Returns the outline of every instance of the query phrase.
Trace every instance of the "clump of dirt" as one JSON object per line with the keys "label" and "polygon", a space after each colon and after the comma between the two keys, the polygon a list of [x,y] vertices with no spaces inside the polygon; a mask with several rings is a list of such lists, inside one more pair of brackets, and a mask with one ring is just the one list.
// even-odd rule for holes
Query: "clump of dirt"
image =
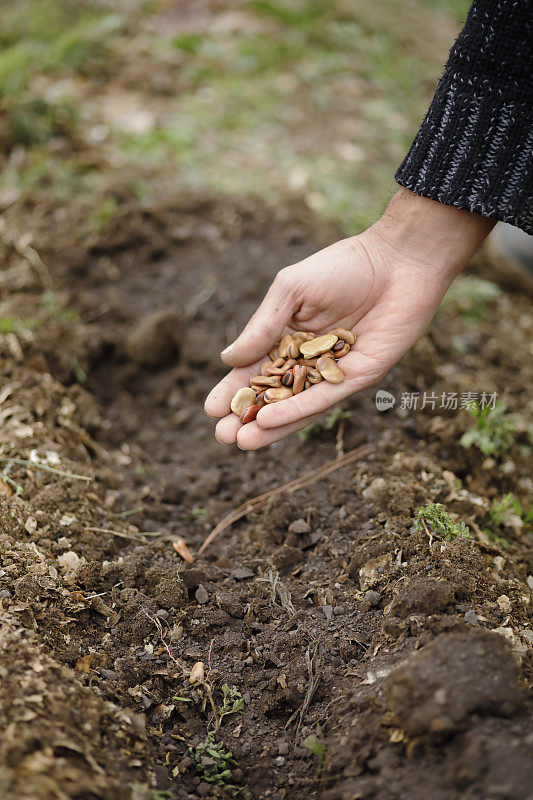
{"label": "clump of dirt", "polygon": [[[475,379],[479,391],[505,382],[507,403],[519,422],[511,450],[491,460],[457,442],[471,420],[465,412],[376,412],[373,389],[345,403],[344,432],[322,429],[306,441],[291,439],[260,452],[243,453],[219,446],[201,406],[206,392],[225,373],[217,354],[246,321],[277,270],[336,238],[339,232],[319,224],[305,207],[294,202],[272,209],[257,201],[188,196],[145,208],[120,188],[121,211],[103,234],[83,233],[84,208],[51,209],[43,196],[6,211],[7,246],[1,296],[10,317],[37,322],[0,335],[5,382],[0,391],[0,467],[1,603],[5,653],[0,707],[14,734],[0,749],[0,769],[6,797],[119,797],[149,800],[151,790],[167,791],[180,800],[238,795],[264,799],[430,797],[526,797],[530,732],[525,691],[531,676],[531,538],[521,519],[506,527],[507,547],[484,532],[490,502],[511,490],[526,506],[528,445],[522,407],[528,300],[521,291],[503,292],[473,329],[453,307],[443,311],[428,334],[382,384],[391,391],[461,391]],[[368,454],[315,483],[274,499],[230,528],[201,556],[196,550],[220,517],[241,503],[334,459],[340,444],[345,451],[368,444]],[[446,542],[412,527],[417,506],[436,501],[468,525],[472,538]],[[208,783],[193,757],[211,732],[236,762],[222,783]],[[43,262],[28,261],[20,244],[22,229],[32,231],[32,247]],[[177,537],[184,538],[196,557],[186,566],[171,545]],[[235,687],[236,711],[223,715],[225,686]],[[198,660],[205,664],[205,682],[191,685],[189,671]],[[20,262],[26,264],[24,286],[16,281]]]}

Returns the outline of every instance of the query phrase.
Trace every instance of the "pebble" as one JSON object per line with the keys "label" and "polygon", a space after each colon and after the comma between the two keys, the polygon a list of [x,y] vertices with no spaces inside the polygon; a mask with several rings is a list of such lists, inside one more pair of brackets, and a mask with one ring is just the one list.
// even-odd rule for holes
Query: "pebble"
{"label": "pebble", "polygon": [[286,763],[286,759],[282,756],[281,755],[277,757],[276,756],[275,762],[274,762],[277,767],[281,767],[282,766]]}
{"label": "pebble", "polygon": [[238,581],[247,579],[255,577],[255,573],[249,568],[242,567],[234,569],[231,573],[231,577]]}
{"label": "pebble", "polygon": [[310,532],[311,528],[309,524],[304,520],[300,518],[294,521],[289,525],[288,530],[289,532],[297,534],[306,534]]}
{"label": "pebble", "polygon": [[198,603],[202,605],[209,602],[209,595],[203,584],[200,584],[198,588],[195,593],[195,597]]}
{"label": "pebble", "polygon": [[473,610],[470,610],[465,613],[464,617],[466,622],[472,625],[476,626],[479,624],[477,615],[476,614]]}
{"label": "pebble", "polygon": [[289,750],[289,746],[287,741],[283,739],[279,740],[278,740],[277,744],[278,748],[278,754],[282,756],[284,756],[288,754]]}

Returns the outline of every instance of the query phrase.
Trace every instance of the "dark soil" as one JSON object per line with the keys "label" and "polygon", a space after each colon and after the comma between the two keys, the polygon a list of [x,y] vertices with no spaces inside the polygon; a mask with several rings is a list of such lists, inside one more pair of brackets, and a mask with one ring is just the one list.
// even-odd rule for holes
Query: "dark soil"
{"label": "dark soil", "polygon": [[[519,523],[505,531],[508,549],[488,539],[483,528],[489,502],[511,490],[525,505],[531,489],[524,389],[531,380],[529,299],[523,289],[508,287],[473,327],[451,306],[440,314],[427,335],[382,384],[389,391],[499,392],[519,422],[514,445],[504,457],[489,459],[458,444],[470,421],[466,412],[375,410],[373,389],[350,400],[342,438],[345,451],[367,443],[371,453],[312,485],[283,496],[225,531],[193,565],[184,564],[171,545],[182,536],[195,552],[219,518],[236,506],[335,458],[336,433],[324,429],[304,444],[294,437],[260,452],[246,453],[219,445],[202,410],[203,397],[224,371],[217,354],[247,320],[278,268],[299,259],[338,236],[295,201],[275,210],[258,202],[189,197],[148,209],[116,190],[122,211],[104,234],[82,234],[85,209],[50,209],[44,197],[6,211],[2,252],[2,315],[39,321],[30,331],[1,334],[0,455],[10,469],[0,487],[1,718],[0,791],[4,798],[149,799],[154,788],[179,798],[246,796],[276,800],[320,797],[324,800],[416,798],[531,798],[533,733],[527,689],[531,678],[531,537]],[[235,757],[230,789],[203,782],[189,753],[214,726],[213,709],[221,704],[223,683],[236,687],[244,699],[244,714],[226,717],[215,736]],[[470,525],[473,539],[444,542],[417,532],[411,523],[415,508],[435,500]],[[191,686],[187,675],[195,661],[205,662],[206,684]],[[323,757],[303,744],[311,734],[323,745]],[[483,255],[474,268],[482,275],[495,277]],[[41,302],[43,288],[54,291],[54,304]]]}

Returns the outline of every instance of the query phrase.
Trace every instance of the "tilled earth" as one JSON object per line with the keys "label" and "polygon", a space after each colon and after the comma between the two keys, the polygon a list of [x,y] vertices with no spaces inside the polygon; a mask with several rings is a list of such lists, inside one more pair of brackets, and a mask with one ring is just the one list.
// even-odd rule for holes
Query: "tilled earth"
{"label": "tilled earth", "polygon": [[[458,440],[471,423],[466,411],[376,411],[373,389],[348,401],[341,431],[321,429],[305,442],[292,438],[260,452],[246,453],[219,445],[202,410],[203,397],[224,371],[217,355],[248,318],[278,268],[307,255],[340,235],[294,201],[274,210],[253,199],[180,198],[147,208],[116,190],[121,212],[104,234],[82,234],[84,209],[50,208],[44,196],[6,210],[2,227],[1,317],[16,321],[0,333],[1,570],[0,794],[8,800],[238,797],[340,800],[369,799],[531,798],[533,733],[530,702],[533,568],[530,535],[516,516],[504,532],[510,547],[503,549],[483,532],[489,504],[511,490],[525,507],[531,492],[527,384],[531,385],[531,319],[526,288],[508,285],[473,326],[453,303],[440,313],[429,332],[382,384],[391,392],[499,392],[517,421],[515,444],[504,457],[488,459],[475,448],[463,449]],[[215,524],[238,504],[290,481],[362,445],[362,456],[310,485],[278,496],[225,530],[201,556],[196,551]],[[473,538],[445,542],[415,531],[411,520],[417,507],[435,500],[469,525]],[[214,739],[234,754],[232,773],[223,787],[202,780],[190,752],[218,727]],[[219,719],[223,684],[236,688],[244,700],[243,712]],[[182,561],[171,545],[182,536],[196,556],[192,566]],[[191,686],[187,674],[198,660],[205,663],[205,683]],[[482,255],[472,269],[494,279],[494,268]]]}

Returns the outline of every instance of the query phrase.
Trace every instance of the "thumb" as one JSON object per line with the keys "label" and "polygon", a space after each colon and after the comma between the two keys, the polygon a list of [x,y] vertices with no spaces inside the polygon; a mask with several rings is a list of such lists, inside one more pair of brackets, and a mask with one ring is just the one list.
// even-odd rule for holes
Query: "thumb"
{"label": "thumb", "polygon": [[278,273],[263,301],[238,338],[221,353],[221,358],[226,364],[236,367],[245,366],[262,358],[273,346],[279,339],[295,311],[295,300],[291,282],[282,273]]}

